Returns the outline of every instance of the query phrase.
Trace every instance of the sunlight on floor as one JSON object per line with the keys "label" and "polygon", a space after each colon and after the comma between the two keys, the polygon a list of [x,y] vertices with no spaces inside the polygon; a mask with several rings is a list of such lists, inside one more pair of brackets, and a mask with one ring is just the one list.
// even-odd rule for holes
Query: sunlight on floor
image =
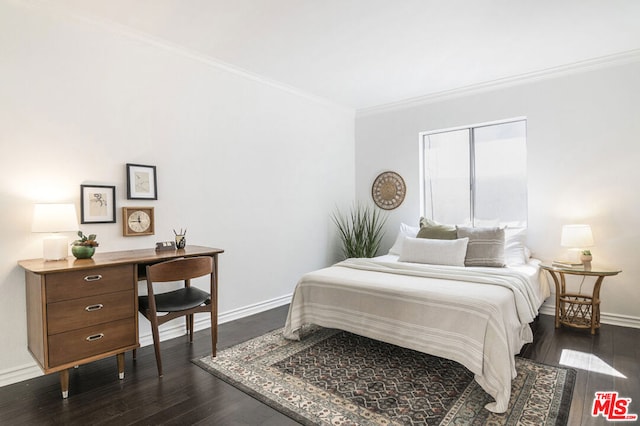
{"label": "sunlight on floor", "polygon": [[598,357],[592,354],[573,350],[563,349],[562,352],[559,363],[562,365],[608,375],[623,378],[628,378]]}

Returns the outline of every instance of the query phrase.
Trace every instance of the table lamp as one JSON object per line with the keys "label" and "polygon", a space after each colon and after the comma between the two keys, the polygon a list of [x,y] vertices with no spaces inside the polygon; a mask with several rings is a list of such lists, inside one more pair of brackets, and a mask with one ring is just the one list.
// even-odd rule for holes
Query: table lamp
{"label": "table lamp", "polygon": [[47,233],[55,234],[44,238],[43,243],[43,258],[46,260],[59,260],[68,257],[68,237],[56,233],[78,231],[78,224],[75,206],[74,204],[35,204],[32,225],[32,232]]}
{"label": "table lamp", "polygon": [[561,246],[569,248],[568,255],[568,260],[573,263],[581,263],[581,251],[587,247],[590,247],[594,245],[593,237],[590,225],[582,224],[572,224],[570,225],[564,225],[562,229],[561,240]]}

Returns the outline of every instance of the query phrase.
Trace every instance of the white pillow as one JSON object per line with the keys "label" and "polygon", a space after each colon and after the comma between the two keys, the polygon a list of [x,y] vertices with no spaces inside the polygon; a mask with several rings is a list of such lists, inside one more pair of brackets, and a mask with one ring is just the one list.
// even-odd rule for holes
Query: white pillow
{"label": "white pillow", "polygon": [[467,250],[468,238],[462,238],[454,240],[445,240],[429,239],[405,237],[402,246],[402,250],[397,261],[439,265],[460,266],[465,266],[464,262]]}
{"label": "white pillow", "polygon": [[405,237],[416,237],[416,236],[420,229],[419,227],[412,227],[404,223],[401,223],[398,235],[393,245],[389,250],[388,254],[396,255],[400,255],[402,248],[403,242]]}
{"label": "white pillow", "polygon": [[512,266],[526,264],[528,258],[526,246],[526,228],[505,228],[505,239],[504,258],[506,266]]}

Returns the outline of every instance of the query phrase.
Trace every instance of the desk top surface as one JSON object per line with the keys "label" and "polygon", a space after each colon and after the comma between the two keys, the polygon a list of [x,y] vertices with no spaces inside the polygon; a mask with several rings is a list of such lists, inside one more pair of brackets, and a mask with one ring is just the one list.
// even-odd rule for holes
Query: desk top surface
{"label": "desk top surface", "polygon": [[142,249],[107,252],[102,253],[97,251],[91,259],[80,259],[70,256],[65,259],[54,261],[45,261],[43,258],[35,259],[22,260],[17,263],[24,269],[38,274],[87,269],[102,266],[107,266],[127,264],[131,264],[152,263],[181,257],[206,256],[210,256],[220,254],[225,251],[221,249],[201,246],[192,246],[188,245],[183,249],[178,250],[158,251],[154,249]]}

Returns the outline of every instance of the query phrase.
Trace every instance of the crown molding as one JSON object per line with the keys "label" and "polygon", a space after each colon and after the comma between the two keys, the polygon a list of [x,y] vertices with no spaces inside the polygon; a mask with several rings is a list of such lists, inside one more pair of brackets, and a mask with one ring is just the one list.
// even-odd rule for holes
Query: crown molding
{"label": "crown molding", "polygon": [[91,15],[78,13],[48,0],[27,0],[19,4],[43,10],[53,15],[63,18],[70,19],[97,27],[116,35],[122,36],[171,53],[235,75],[245,79],[260,83],[310,101],[316,103],[342,110],[348,113],[355,114],[355,108],[349,107],[326,98],[312,94],[298,88],[247,70],[205,54],[201,52],[150,34],[143,32],[113,21]]}
{"label": "crown molding", "polygon": [[640,49],[632,50],[609,55],[533,72],[503,78],[481,83],[410,98],[403,100],[370,107],[356,109],[356,117],[361,117],[434,103],[486,92],[530,83],[597,69],[606,68],[640,61]]}

